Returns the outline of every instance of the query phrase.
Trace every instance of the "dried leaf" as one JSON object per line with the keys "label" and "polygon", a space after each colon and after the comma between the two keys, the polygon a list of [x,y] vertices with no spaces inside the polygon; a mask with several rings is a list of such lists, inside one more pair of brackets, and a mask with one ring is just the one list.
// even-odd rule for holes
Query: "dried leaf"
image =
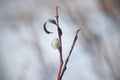
{"label": "dried leaf", "polygon": [[53,24],[57,26],[58,27],[58,31],[61,37],[62,33],[62,31],[58,25],[57,25],[55,20],[53,19],[48,19],[47,22],[44,23],[44,29],[47,34],[54,33],[49,31],[48,31],[46,27],[46,25],[48,22]]}
{"label": "dried leaf", "polygon": [[48,31],[46,27],[47,22],[45,22],[43,28],[44,26],[44,31],[48,34],[53,33],[49,31]]}
{"label": "dried leaf", "polygon": [[[54,33],[49,31],[48,31],[46,27],[46,25],[48,22],[53,24],[57,26],[56,23],[57,22],[53,19],[48,19],[47,22],[44,23],[44,29],[47,34]],[[60,30],[60,32],[61,32],[61,31]]]}

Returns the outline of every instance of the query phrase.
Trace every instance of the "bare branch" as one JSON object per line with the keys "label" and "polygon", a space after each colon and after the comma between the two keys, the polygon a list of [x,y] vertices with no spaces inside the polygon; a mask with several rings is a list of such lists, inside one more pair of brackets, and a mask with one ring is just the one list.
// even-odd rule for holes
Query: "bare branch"
{"label": "bare branch", "polygon": [[61,73],[60,78],[59,80],[61,80],[63,76],[65,71],[66,71],[67,68],[67,64],[71,55],[72,51],[74,47],[78,37],[78,33],[80,30],[79,28],[76,32],[73,42],[73,43],[71,47],[70,51],[67,57],[64,65]]}
{"label": "bare branch", "polygon": [[62,68],[63,64],[62,53],[62,42],[61,38],[62,34],[62,31],[59,26],[59,17],[58,12],[59,14],[58,9],[58,5],[56,8],[56,22],[58,23],[56,23],[58,30],[58,36],[60,41],[60,45],[61,45],[59,49],[58,48],[59,52],[60,61],[60,65],[57,75],[57,80],[59,80]]}
{"label": "bare branch", "polygon": [[[56,25],[58,33],[58,37],[59,39],[58,40],[55,38],[54,42],[56,39],[56,42],[53,43],[55,48],[57,48],[59,52],[60,63],[60,67],[59,67],[56,80],[61,80],[64,73],[66,69],[68,61],[69,61],[70,56],[75,44],[78,37],[78,33],[80,30],[81,29],[77,30],[73,43],[67,58],[66,57],[66,61],[63,67],[63,63],[62,50],[62,39],[61,41],[62,32],[61,28],[59,26],[59,17],[58,12],[59,14],[58,9],[58,5],[56,8],[56,20],[52,19],[48,19],[48,21],[44,23],[44,31],[49,34],[53,32],[48,31],[46,27],[47,22],[49,22],[55,25]],[[59,45],[61,46],[58,46]]]}

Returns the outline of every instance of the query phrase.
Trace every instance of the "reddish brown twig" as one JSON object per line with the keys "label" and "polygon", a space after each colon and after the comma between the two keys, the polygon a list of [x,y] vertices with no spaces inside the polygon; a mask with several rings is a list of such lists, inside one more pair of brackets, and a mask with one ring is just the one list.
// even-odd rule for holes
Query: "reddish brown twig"
{"label": "reddish brown twig", "polygon": [[[59,41],[60,42],[56,43],[56,46],[59,52],[60,62],[60,67],[59,67],[56,80],[61,80],[63,75],[64,75],[64,73],[67,67],[67,64],[69,60],[70,56],[75,44],[78,36],[77,36],[79,31],[81,31],[79,30],[81,29],[77,30],[73,43],[67,58],[66,57],[66,61],[63,67],[62,51],[62,39],[61,41],[62,32],[61,28],[59,26],[59,20],[58,9],[58,5],[56,8],[56,20],[52,19],[49,19],[44,23],[43,28],[44,26],[44,31],[48,34],[50,34],[54,32],[49,32],[51,31],[47,30],[47,26],[46,25],[47,23],[51,23],[57,26],[58,35]],[[60,46],[57,45],[60,44]]]}
{"label": "reddish brown twig", "polygon": [[64,65],[61,73],[60,78],[59,80],[61,80],[63,76],[65,71],[66,71],[67,67],[67,64],[71,55],[73,49],[78,37],[78,33],[80,30],[79,28],[76,32],[73,42],[73,43],[71,47],[70,51],[67,57]]}
{"label": "reddish brown twig", "polygon": [[59,80],[62,68],[63,64],[62,53],[62,42],[61,37],[62,33],[59,27],[59,20],[58,9],[58,5],[56,8],[56,23],[58,30],[57,28],[58,32],[58,36],[60,41],[60,45],[61,45],[59,49],[58,48],[59,52],[60,60],[60,65],[57,75],[57,80]]}

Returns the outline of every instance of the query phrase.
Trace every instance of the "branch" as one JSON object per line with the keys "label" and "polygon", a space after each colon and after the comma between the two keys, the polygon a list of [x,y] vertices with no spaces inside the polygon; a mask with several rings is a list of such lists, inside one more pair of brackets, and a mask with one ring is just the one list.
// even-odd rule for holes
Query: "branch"
{"label": "branch", "polygon": [[59,20],[58,9],[58,5],[56,8],[56,20],[52,19],[48,19],[44,24],[43,27],[44,27],[44,31],[48,34],[50,34],[54,32],[49,32],[51,31],[47,30],[47,25],[46,27],[47,23],[51,23],[55,25],[56,25],[58,34],[58,38],[53,39],[52,46],[53,44],[53,48],[58,49],[59,53],[60,63],[60,67],[59,67],[56,80],[61,80],[67,67],[67,64],[69,60],[70,56],[75,44],[78,37],[78,33],[80,30],[80,29],[76,31],[76,34],[71,48],[67,58],[66,59],[64,66],[63,65],[62,49],[62,39],[61,41],[62,32],[61,28],[59,26]]}
{"label": "branch", "polygon": [[56,8],[56,23],[58,30],[57,28],[58,32],[58,36],[60,41],[60,45],[61,45],[59,49],[58,48],[59,52],[60,61],[60,65],[57,75],[57,80],[59,80],[62,68],[63,64],[62,53],[62,42],[61,38],[62,34],[62,31],[59,26],[59,20],[58,9],[58,5]]}
{"label": "branch", "polygon": [[78,37],[78,33],[80,30],[79,28],[76,32],[73,42],[73,43],[71,47],[70,51],[67,57],[64,65],[61,73],[60,78],[59,80],[61,80],[63,76],[65,71],[66,71],[67,68],[67,64],[71,55],[72,51],[74,47]]}

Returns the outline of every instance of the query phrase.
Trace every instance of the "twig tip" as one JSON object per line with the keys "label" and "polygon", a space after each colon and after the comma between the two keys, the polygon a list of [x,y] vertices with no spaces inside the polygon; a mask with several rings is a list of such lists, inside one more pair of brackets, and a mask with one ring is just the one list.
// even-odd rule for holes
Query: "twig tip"
{"label": "twig tip", "polygon": [[78,34],[81,29],[81,28],[76,31],[76,35],[78,35]]}

